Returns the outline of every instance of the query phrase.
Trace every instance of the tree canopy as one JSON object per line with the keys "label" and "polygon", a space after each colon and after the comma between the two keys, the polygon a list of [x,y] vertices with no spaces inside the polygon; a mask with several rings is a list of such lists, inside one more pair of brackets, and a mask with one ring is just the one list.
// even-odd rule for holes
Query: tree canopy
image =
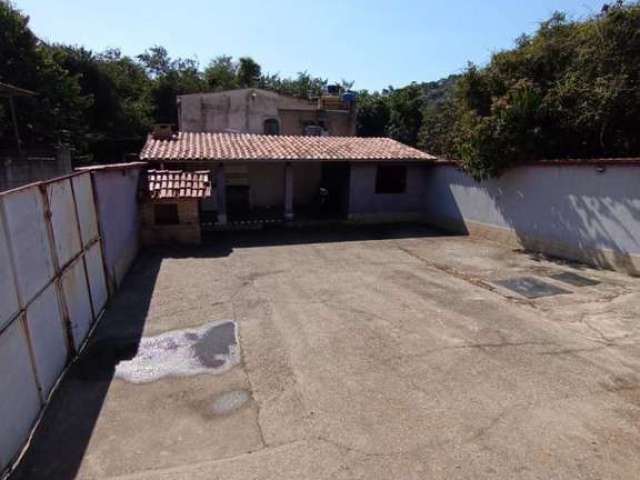
{"label": "tree canopy", "polygon": [[[415,83],[399,88],[389,87],[378,92],[359,91],[357,130],[359,136],[388,136],[440,156],[457,160],[478,179],[498,175],[513,164],[543,159],[571,157],[578,158],[640,155],[640,4],[617,2],[592,17],[576,21],[559,12],[553,15],[532,34],[520,36],[513,48],[495,53],[486,66],[469,65],[463,73],[432,82]],[[153,122],[177,123],[176,95],[254,87],[300,97],[316,96],[328,85],[328,80],[303,71],[291,78],[264,71],[253,58],[218,55],[203,68],[194,58],[173,58],[165,48],[156,44],[133,58],[115,49],[95,53],[80,46],[52,44],[39,40],[29,28],[29,18],[5,0],[0,0],[0,81],[39,92],[36,98],[19,98],[19,121],[25,143],[39,145],[66,142],[102,161],[119,160],[123,152],[138,150]],[[0,102],[0,148],[12,145],[13,138],[6,105]],[[350,90],[354,83],[342,80],[342,87]]]}
{"label": "tree canopy", "polygon": [[557,13],[542,23],[534,34],[521,36],[513,49],[495,53],[486,68],[470,65],[441,103],[426,105],[418,144],[430,152],[459,160],[477,179],[500,174],[505,169],[518,163],[543,159],[640,155],[640,5],[617,3],[603,9],[601,14],[580,21],[568,19],[563,13]]}
{"label": "tree canopy", "polygon": [[[182,94],[217,91],[236,88],[258,87],[298,96],[317,94],[328,84],[327,80],[302,71],[294,78],[284,78],[277,74],[265,74],[259,64],[249,56],[236,59],[225,55],[218,56],[202,69],[197,60],[186,58],[172,58],[164,46],[154,45],[135,57],[124,55],[117,48],[95,53],[80,46],[54,44],[40,41],[29,28],[29,18],[6,0],[0,0],[0,81],[38,92],[38,97],[18,99],[18,119],[24,143],[30,146],[51,146],[62,142],[70,144],[80,153],[87,153],[97,161],[118,161],[123,153],[139,149],[153,123],[177,123],[176,96]],[[12,148],[15,142],[6,103],[0,102],[0,148]]]}

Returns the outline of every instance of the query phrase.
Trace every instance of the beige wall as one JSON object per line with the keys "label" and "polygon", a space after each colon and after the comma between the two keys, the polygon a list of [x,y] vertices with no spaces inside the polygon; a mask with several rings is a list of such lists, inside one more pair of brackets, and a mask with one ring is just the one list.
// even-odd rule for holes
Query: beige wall
{"label": "beige wall", "polygon": [[278,118],[278,94],[261,90],[243,89],[215,93],[183,95],[179,97],[179,128],[183,131],[197,131],[216,132],[235,131],[247,133],[263,133],[264,121],[271,118]]}
{"label": "beige wall", "polygon": [[[140,207],[141,233],[141,238],[143,245],[151,245],[192,244],[197,244],[201,242],[201,234],[199,220],[198,199],[184,199],[182,200],[170,200],[148,201],[142,203]],[[154,205],[163,203],[176,203],[178,206],[178,215],[180,224],[176,225],[156,225],[154,215]]]}
{"label": "beige wall", "polygon": [[304,135],[304,122],[318,122],[318,111],[282,110],[278,111],[281,124],[281,134],[286,135]]}
{"label": "beige wall", "polygon": [[326,114],[327,117],[325,123],[329,131],[331,136],[356,136],[356,111],[349,112],[335,111],[331,111]]}
{"label": "beige wall", "polygon": [[[251,164],[247,165],[248,177],[248,182],[250,189],[250,202],[252,208],[282,207],[284,203],[284,174],[285,162],[280,163],[271,163]],[[317,162],[293,163],[294,179],[294,205],[308,205],[317,195],[321,180],[321,163]]]}
{"label": "beige wall", "polygon": [[251,208],[279,207],[283,206],[284,198],[284,163],[262,163],[260,164],[250,164],[248,167],[249,174],[250,196]]}
{"label": "beige wall", "polygon": [[321,121],[327,130],[330,136],[355,136],[355,123],[353,115],[348,112],[336,111],[322,112],[317,110],[313,111],[287,110],[279,109],[279,115],[281,126],[281,134],[286,135],[304,135],[304,122],[312,122],[317,123]]}
{"label": "beige wall", "polygon": [[304,135],[304,122],[323,122],[330,136],[355,136],[355,112],[331,111],[318,110],[317,103],[260,89],[240,89],[214,93],[182,95],[178,97],[179,119],[179,130],[190,132],[219,132],[234,131],[260,134],[264,133],[264,121],[270,119],[277,119],[280,123],[280,133],[284,135]]}

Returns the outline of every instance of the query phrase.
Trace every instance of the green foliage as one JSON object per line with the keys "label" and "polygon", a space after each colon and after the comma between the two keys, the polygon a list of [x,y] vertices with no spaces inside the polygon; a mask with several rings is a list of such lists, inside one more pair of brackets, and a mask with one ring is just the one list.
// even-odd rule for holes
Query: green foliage
{"label": "green foliage", "polygon": [[424,146],[424,139],[435,139],[439,142],[444,141],[444,132],[440,132],[441,122],[434,122],[429,131],[425,130],[424,122],[425,112],[430,112],[439,107],[445,102],[456,83],[458,76],[454,75],[438,81],[422,83],[413,83],[403,88],[396,89],[389,87],[381,92],[369,92],[365,90],[360,91],[358,95],[358,108],[357,131],[358,135],[366,137],[379,136],[388,136],[410,145],[422,147],[433,150],[438,150],[433,143]]}
{"label": "green foliage", "polygon": [[263,76],[260,82],[259,86],[263,88],[283,94],[304,98],[318,97],[328,84],[328,80],[317,77],[314,77],[307,72],[303,71],[298,73],[296,78],[283,78],[276,74]]}
{"label": "green foliage", "polygon": [[218,91],[238,88],[237,67],[231,56],[222,55],[213,59],[207,67],[204,72],[205,79],[208,86],[211,91]]}
{"label": "green foliage", "polygon": [[386,135],[386,128],[389,121],[389,106],[386,97],[382,94],[378,92],[370,93],[365,90],[361,90],[358,95],[357,135],[364,137],[382,137]]}
{"label": "green foliage", "polygon": [[387,136],[409,145],[417,146],[418,136],[422,122],[422,111],[424,104],[424,92],[421,85],[413,83],[405,87],[397,89],[390,87],[380,92],[369,93],[365,90],[359,92],[358,103],[357,134],[364,137],[374,137]]}
{"label": "green foliage", "polygon": [[498,175],[508,167],[521,162],[547,158],[615,156],[640,155],[640,7],[637,3],[625,4],[619,2],[600,15],[581,21],[572,21],[559,12],[543,23],[535,34],[518,38],[515,49],[496,53],[487,67],[480,69],[470,66],[445,101],[425,108],[419,144],[432,153],[458,159],[477,179]]}
{"label": "green foliage", "polygon": [[250,57],[243,57],[239,59],[237,71],[237,79],[238,85],[242,88],[251,88],[257,86],[261,77],[261,66]]}
{"label": "green foliage", "polygon": [[[480,179],[495,175],[520,162],[548,158],[640,155],[640,4],[618,2],[597,16],[576,22],[558,12],[542,23],[534,34],[521,36],[513,49],[497,52],[486,67],[468,66],[464,74],[451,76],[436,82],[414,83],[402,88],[388,88],[378,92],[359,91],[357,129],[359,136],[388,136],[440,156],[460,160],[470,173]],[[133,59],[114,49],[96,54],[81,47],[43,43],[30,31],[27,17],[6,0],[0,0],[0,81],[37,91],[38,97],[17,99],[20,129],[25,143],[49,145],[65,141],[101,160],[119,160],[124,151],[138,150],[153,122],[177,123],[176,96],[181,94],[258,87],[297,97],[312,98],[319,95],[329,82],[304,71],[292,79],[262,72],[261,66],[250,57],[234,58],[224,55],[216,57],[202,70],[196,59],[172,58],[163,46],[153,46]],[[13,146],[13,134],[6,105],[0,101],[0,147]],[[341,86],[348,91],[354,83],[342,79]]]}
{"label": "green foliage", "polygon": [[406,144],[414,146],[417,144],[419,130],[422,122],[423,92],[418,84],[413,83],[408,86],[398,89],[390,88],[387,93],[387,99],[389,107],[389,120],[386,130],[388,136]]}
{"label": "green foliage", "polygon": [[[71,141],[80,141],[86,131],[86,126],[83,113],[91,104],[91,97],[81,95],[81,88],[77,77],[66,70],[61,65],[62,55],[37,39],[28,27],[28,18],[15,9],[8,3],[0,1],[0,81],[20,86],[38,92],[39,96],[35,98],[24,97],[16,100],[17,108],[24,143]],[[4,122],[0,127],[0,145],[5,146],[13,146],[13,133],[9,122]]]}
{"label": "green foliage", "polygon": [[[262,74],[261,66],[249,56],[236,60],[229,56],[218,56],[202,71],[196,59],[172,58],[163,46],[153,46],[134,58],[124,55],[116,48],[96,53],[77,46],[50,44],[40,41],[28,27],[29,19],[6,0],[0,0],[0,81],[36,91],[37,97],[16,99],[22,137],[27,146],[49,146],[62,142],[70,143],[80,153],[88,153],[98,161],[119,161],[126,152],[139,150],[153,122],[177,123],[176,95],[239,88],[261,87],[296,96],[318,95],[328,81],[303,72],[294,79]],[[0,148],[13,148],[15,143],[7,106],[0,101]]]}
{"label": "green foliage", "polygon": [[207,85],[200,72],[197,60],[180,58],[172,59],[165,48],[156,45],[137,57],[148,75],[149,93],[151,101],[153,118],[156,122],[167,123],[177,123],[177,110],[176,99],[177,95],[207,91]]}

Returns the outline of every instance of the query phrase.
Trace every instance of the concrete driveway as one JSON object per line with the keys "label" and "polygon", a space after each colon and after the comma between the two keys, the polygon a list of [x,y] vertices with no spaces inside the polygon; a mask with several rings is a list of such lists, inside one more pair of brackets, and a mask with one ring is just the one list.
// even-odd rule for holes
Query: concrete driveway
{"label": "concrete driveway", "polygon": [[[60,387],[14,479],[307,479],[637,479],[640,469],[640,279],[537,258],[487,242],[445,236],[421,227],[388,227],[325,232],[274,231],[219,237],[211,247],[142,255],[102,321],[93,342]],[[504,287],[515,284],[529,288],[531,279],[565,291],[559,295],[530,298]],[[550,276],[567,271],[598,283],[578,287]]]}

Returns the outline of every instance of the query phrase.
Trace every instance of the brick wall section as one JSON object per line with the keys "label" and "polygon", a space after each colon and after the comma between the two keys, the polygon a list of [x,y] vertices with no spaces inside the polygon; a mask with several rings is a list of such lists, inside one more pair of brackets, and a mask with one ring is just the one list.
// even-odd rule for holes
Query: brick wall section
{"label": "brick wall section", "polygon": [[[199,221],[198,199],[182,199],[180,200],[164,200],[146,201],[141,204],[140,211],[142,244],[147,246],[156,245],[197,244],[201,243],[201,231]],[[179,225],[156,225],[154,215],[154,205],[163,203],[168,204],[177,204],[178,208]]]}

